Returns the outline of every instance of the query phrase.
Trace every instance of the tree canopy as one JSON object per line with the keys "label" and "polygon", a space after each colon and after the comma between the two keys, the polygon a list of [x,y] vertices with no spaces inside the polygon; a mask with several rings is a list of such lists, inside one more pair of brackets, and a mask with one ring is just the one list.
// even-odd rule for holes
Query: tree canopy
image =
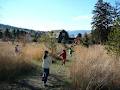
{"label": "tree canopy", "polygon": [[91,25],[92,23],[92,31],[93,39],[94,39],[96,43],[100,43],[98,42],[102,43],[106,42],[108,38],[107,37],[110,31],[112,23],[113,23],[113,15],[112,17],[113,10],[112,5],[111,7],[110,3],[105,2],[102,0],[98,0],[98,1],[95,5],[95,9],[93,11],[93,17]]}

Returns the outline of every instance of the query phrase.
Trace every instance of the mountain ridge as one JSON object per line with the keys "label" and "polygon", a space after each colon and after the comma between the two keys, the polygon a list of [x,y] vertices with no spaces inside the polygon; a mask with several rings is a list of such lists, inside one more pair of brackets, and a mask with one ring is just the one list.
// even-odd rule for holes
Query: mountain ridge
{"label": "mountain ridge", "polygon": [[[32,32],[30,31],[37,32],[47,32],[49,31],[44,31],[40,30],[42,31],[37,31],[32,29],[22,28],[10,25],[0,24],[0,30],[6,30],[8,28],[11,30],[17,29],[26,31],[27,32]],[[75,37],[76,36],[80,33],[83,35],[86,33],[90,33],[91,30],[66,30],[69,34],[71,37]],[[53,31],[60,32],[60,30],[59,30],[55,30]],[[61,29],[61,31],[62,31],[62,30]]]}

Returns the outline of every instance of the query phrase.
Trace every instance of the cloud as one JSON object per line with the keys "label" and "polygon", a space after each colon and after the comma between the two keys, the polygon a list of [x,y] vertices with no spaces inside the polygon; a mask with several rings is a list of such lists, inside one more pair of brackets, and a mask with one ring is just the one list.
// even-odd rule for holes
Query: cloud
{"label": "cloud", "polygon": [[76,16],[72,18],[72,19],[76,21],[83,20],[90,20],[92,17],[92,15],[83,15],[81,16]]}

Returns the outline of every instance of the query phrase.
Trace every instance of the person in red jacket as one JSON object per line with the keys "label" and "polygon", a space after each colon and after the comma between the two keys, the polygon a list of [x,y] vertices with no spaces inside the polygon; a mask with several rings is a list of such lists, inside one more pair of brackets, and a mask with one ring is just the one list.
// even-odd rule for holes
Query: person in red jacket
{"label": "person in red jacket", "polygon": [[64,51],[59,55],[62,57],[62,65],[65,65],[66,59],[66,50],[62,50]]}

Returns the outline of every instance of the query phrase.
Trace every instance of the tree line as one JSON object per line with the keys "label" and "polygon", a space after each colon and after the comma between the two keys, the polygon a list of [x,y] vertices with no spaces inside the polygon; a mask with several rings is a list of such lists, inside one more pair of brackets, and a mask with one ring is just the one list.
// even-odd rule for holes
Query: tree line
{"label": "tree line", "polygon": [[[0,39],[4,41],[20,41],[20,40],[23,41],[24,38],[24,40],[28,38],[32,38],[32,40],[30,41],[37,42],[38,38],[40,37],[40,33],[34,31],[34,32],[31,32],[31,31],[28,32],[24,30],[20,30],[20,29],[13,29],[13,30],[10,30],[9,28],[6,28],[5,30],[0,30]],[[28,41],[26,40],[26,41]]]}
{"label": "tree line", "polygon": [[96,43],[94,44],[101,44],[106,45],[106,47],[108,51],[113,53],[117,55],[118,56],[120,56],[120,2],[118,1],[116,1],[114,6],[113,6],[109,3],[102,0],[98,0],[98,1],[95,5],[93,12],[92,25],[92,30],[91,35],[92,33],[91,37],[92,35],[92,41]]}

